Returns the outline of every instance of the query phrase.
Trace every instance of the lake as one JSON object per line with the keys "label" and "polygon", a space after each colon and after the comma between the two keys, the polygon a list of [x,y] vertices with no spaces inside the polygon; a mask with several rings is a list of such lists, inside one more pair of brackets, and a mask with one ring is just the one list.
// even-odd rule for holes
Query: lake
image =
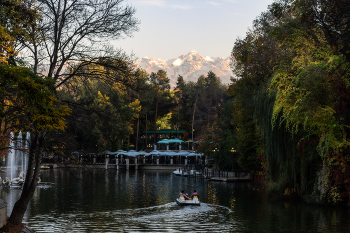
{"label": "lake", "polygon": [[[70,172],[64,169],[42,170],[41,183],[29,204],[24,220],[29,227],[37,232],[350,232],[350,209],[342,206],[336,207],[312,205],[300,201],[269,197],[261,187],[249,182],[228,183],[195,178],[174,176],[171,171],[127,171],[121,170]],[[178,206],[175,201],[181,188],[190,194],[196,189],[201,202],[201,206]],[[13,188],[0,188],[0,198],[5,200],[8,204],[8,216],[15,202],[19,197],[21,190]]]}

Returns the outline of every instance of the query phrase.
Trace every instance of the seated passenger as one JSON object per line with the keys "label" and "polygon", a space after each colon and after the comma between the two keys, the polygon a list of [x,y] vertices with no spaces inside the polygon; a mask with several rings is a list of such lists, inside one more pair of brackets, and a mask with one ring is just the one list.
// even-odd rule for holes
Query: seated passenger
{"label": "seated passenger", "polygon": [[189,196],[186,192],[186,194],[184,194],[184,198],[185,200],[189,200]]}
{"label": "seated passenger", "polygon": [[184,196],[184,191],[183,190],[179,193],[179,197]]}
{"label": "seated passenger", "polygon": [[198,195],[196,191],[195,189],[191,197],[194,198],[196,196],[198,199]]}

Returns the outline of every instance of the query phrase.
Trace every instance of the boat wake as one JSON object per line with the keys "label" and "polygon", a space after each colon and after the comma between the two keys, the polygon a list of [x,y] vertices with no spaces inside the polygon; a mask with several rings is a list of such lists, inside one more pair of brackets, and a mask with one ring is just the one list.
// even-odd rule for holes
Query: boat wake
{"label": "boat wake", "polygon": [[[226,207],[222,206],[203,203],[199,206],[186,206],[180,207],[174,201],[163,205],[141,208],[129,209],[106,212],[100,212],[89,214],[85,214],[81,213],[62,215],[55,219],[55,229],[59,228],[64,231],[69,231],[73,229],[81,232],[92,231],[99,228],[101,224],[110,231],[135,232],[170,232],[175,231],[182,232],[207,231],[220,232],[233,232],[240,223],[236,221],[233,215],[233,211]],[[32,227],[36,220],[31,218]],[[45,218],[45,216],[36,216],[37,220],[40,218]],[[50,229],[45,229],[49,231]]]}

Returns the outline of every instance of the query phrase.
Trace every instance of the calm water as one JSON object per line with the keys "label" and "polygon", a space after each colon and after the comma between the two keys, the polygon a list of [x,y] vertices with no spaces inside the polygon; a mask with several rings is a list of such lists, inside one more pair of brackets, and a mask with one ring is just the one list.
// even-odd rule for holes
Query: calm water
{"label": "calm water", "polygon": [[[171,172],[157,171],[111,171],[80,174],[81,182],[72,174],[64,170],[47,170],[42,172],[42,180],[45,184],[38,187],[25,215],[25,223],[37,232],[350,232],[350,211],[344,207],[322,207],[286,200],[268,198],[264,191],[250,183],[234,183],[212,182],[205,180],[173,176]],[[200,207],[191,206],[180,207],[174,202],[181,188],[190,193],[196,188],[202,203]],[[8,213],[9,215],[15,202],[21,193],[19,189],[0,188],[0,198],[8,201]]]}

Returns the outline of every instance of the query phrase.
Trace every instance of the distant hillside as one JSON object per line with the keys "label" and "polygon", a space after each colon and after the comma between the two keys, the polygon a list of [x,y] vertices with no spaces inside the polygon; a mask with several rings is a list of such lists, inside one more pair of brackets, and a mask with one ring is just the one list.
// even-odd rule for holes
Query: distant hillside
{"label": "distant hillside", "polygon": [[213,71],[217,76],[221,78],[222,82],[227,84],[230,83],[230,77],[233,76],[230,66],[230,57],[226,58],[218,57],[205,57],[200,54],[196,51],[192,50],[191,52],[185,55],[182,55],[177,58],[168,60],[166,59],[164,60],[155,58],[151,58],[145,57],[138,61],[139,67],[145,70],[149,73],[156,72],[160,69],[167,71],[168,76],[172,87],[176,86],[176,83],[178,75],[182,75],[186,81],[196,81],[200,75],[205,74],[210,71]]}

